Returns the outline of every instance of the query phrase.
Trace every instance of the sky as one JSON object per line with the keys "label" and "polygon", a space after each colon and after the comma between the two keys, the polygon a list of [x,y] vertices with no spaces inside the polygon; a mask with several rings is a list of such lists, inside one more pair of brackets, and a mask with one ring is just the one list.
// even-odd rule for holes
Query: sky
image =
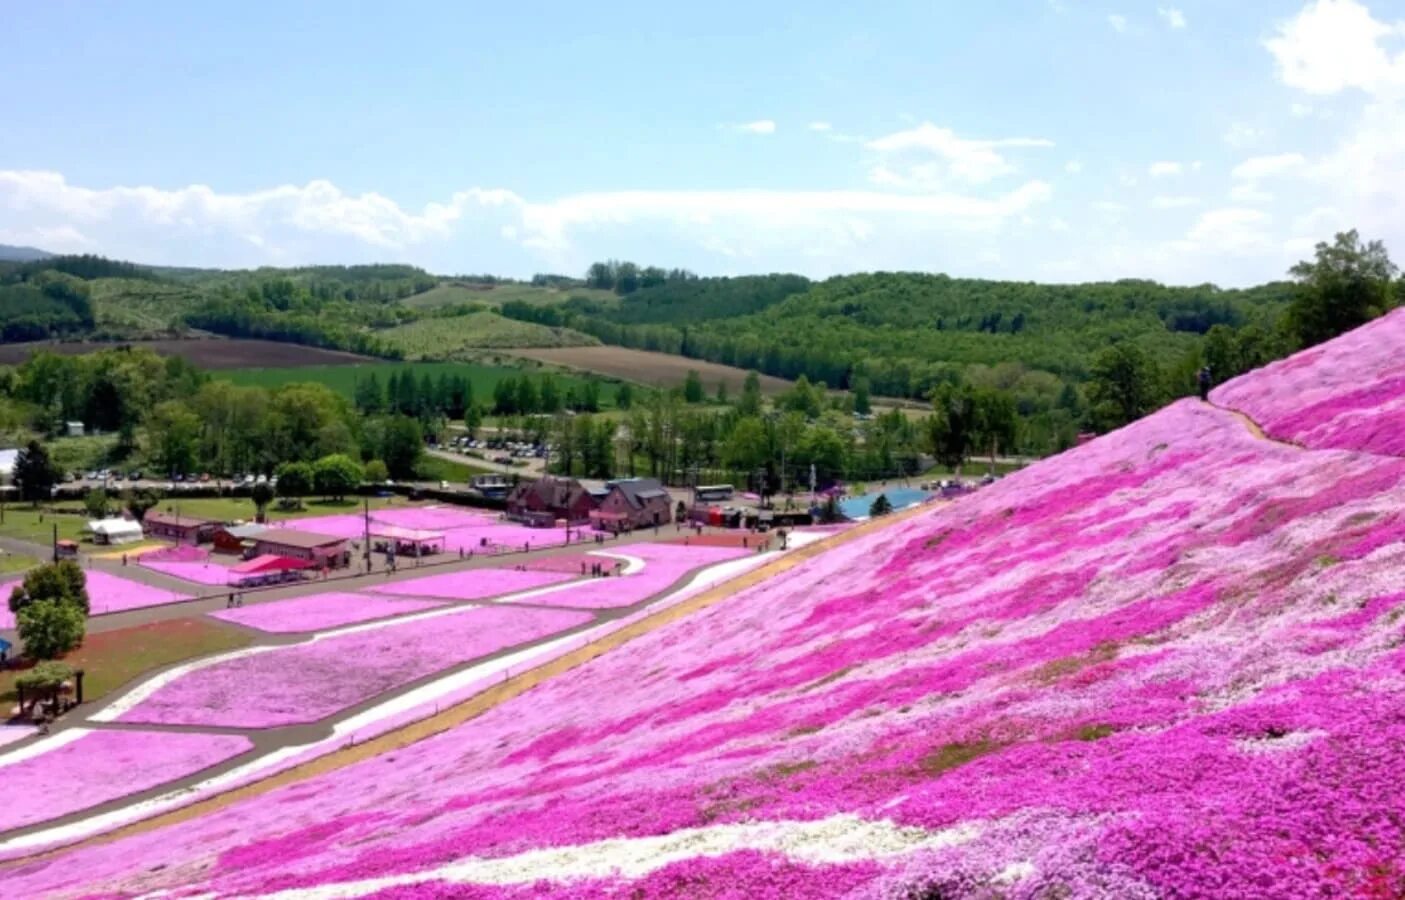
{"label": "sky", "polygon": [[170,265],[228,267],[407,261],[441,274],[582,274],[591,261],[614,258],[714,275],[791,271],[816,277],[870,270],[942,271],[957,276],[1064,282],[1136,277],[1178,284],[1246,285],[1275,279],[1337,231],[1355,227],[1405,259],[1405,0],[1010,0],[828,4],[722,0],[684,7],[648,2],[244,2],[236,4],[0,0],[0,242]]}

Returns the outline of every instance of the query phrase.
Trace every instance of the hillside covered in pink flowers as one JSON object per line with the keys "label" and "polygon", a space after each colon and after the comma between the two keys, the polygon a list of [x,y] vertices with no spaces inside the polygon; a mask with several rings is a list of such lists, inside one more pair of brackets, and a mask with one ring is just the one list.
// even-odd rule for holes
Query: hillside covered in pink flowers
{"label": "hillside covered in pink flowers", "polygon": [[1405,883],[1405,497],[1403,311],[1349,336],[1223,386],[1208,405],[1186,399],[1122,430],[1020,472],[983,491],[845,541],[791,570],[611,651],[452,730],[387,755],[270,791],[180,824],[14,864],[2,873],[11,896],[257,894],[411,897],[1195,897],[1401,896]]}

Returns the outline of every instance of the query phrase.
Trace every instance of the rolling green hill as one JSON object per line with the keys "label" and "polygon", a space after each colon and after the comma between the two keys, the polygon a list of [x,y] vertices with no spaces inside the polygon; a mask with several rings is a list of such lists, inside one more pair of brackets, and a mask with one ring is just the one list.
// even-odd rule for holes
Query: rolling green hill
{"label": "rolling green hill", "polygon": [[471,351],[484,349],[553,348],[598,345],[598,339],[567,328],[553,327],[507,318],[494,312],[482,311],[454,317],[423,319],[379,332],[379,339],[401,351],[406,359],[427,359],[448,360],[461,358]]}

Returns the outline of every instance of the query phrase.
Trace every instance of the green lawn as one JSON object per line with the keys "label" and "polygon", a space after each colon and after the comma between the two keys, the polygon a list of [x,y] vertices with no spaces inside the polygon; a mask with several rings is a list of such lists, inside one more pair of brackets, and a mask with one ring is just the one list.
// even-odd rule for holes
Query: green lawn
{"label": "green lawn", "polygon": [[0,550],[0,575],[10,575],[24,571],[40,563],[40,560],[35,557],[23,554],[16,554]]}
{"label": "green lawn", "polygon": [[0,535],[28,541],[48,547],[53,539],[53,525],[58,524],[58,540],[78,540],[82,529],[87,521],[87,516],[81,512],[82,507],[77,505],[63,505],[64,513],[58,513],[34,508],[27,504],[17,505],[8,502],[4,505],[3,520],[0,524]]}
{"label": "green lawn", "polygon": [[[146,625],[92,634],[85,639],[83,646],[68,655],[63,661],[85,672],[85,701],[95,700],[121,687],[147,671],[184,660],[243,647],[253,639],[249,634],[206,618],[180,618]],[[23,670],[0,670],[0,702],[15,700],[14,680]]]}
{"label": "green lawn", "polygon": [[[220,371],[214,375],[242,385],[254,385],[275,388],[288,383],[315,382],[324,384],[349,399],[353,398],[356,381],[374,374],[383,386],[392,374],[399,375],[411,370],[417,379],[427,375],[435,382],[441,376],[464,377],[472,383],[475,398],[478,403],[491,402],[495,386],[505,378],[516,378],[525,371],[538,376],[548,370],[539,367],[529,368],[497,366],[460,362],[378,362],[352,365],[234,369]],[[570,373],[554,372],[557,385],[561,391],[584,382],[584,378]],[[606,406],[612,406],[616,386],[608,381],[601,381],[601,401]]]}
{"label": "green lawn", "polygon": [[403,352],[408,359],[462,359],[467,352],[484,349],[529,348],[583,346],[599,344],[597,339],[571,329],[551,327],[507,318],[492,312],[485,311],[462,316],[426,319],[376,332],[378,338]]}
{"label": "green lawn", "polygon": [[441,480],[461,483],[469,481],[473,475],[488,473],[494,470],[473,465],[469,460],[462,461],[450,460],[435,456],[425,455],[421,461],[417,473],[421,479],[435,481]]}

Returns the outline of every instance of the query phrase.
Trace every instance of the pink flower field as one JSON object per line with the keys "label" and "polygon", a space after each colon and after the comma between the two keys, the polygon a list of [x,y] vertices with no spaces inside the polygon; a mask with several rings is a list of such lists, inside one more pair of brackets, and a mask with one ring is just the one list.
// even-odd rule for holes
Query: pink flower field
{"label": "pink flower field", "polygon": [[[561,546],[566,543],[567,530],[563,528],[534,528],[499,520],[496,516],[446,507],[418,507],[398,509],[382,509],[373,513],[374,523],[445,532],[445,553],[457,554],[460,549],[477,553],[523,550],[524,545],[534,548]],[[279,526],[352,539],[361,539],[364,535],[365,524],[360,514],[337,515],[291,519],[279,522]],[[572,528],[570,532],[571,543],[591,541],[592,532]]]}
{"label": "pink flower field", "polygon": [[443,605],[433,601],[403,598],[380,597],[364,594],[340,592],[331,592],[303,597],[217,611],[211,614],[215,618],[274,633],[307,632],[380,619],[439,607]]}
{"label": "pink flower field", "polygon": [[226,586],[229,582],[229,567],[216,562],[150,561],[144,559],[139,562],[144,567],[180,579],[207,586]]}
{"label": "pink flower field", "polygon": [[[148,607],[168,604],[192,599],[190,595],[147,585],[93,569],[85,569],[91,615],[101,615]],[[5,602],[0,602],[0,628],[14,628],[14,615],[8,609],[8,599],[12,588],[20,583],[20,578],[0,583],[0,597]]]}
{"label": "pink flower field", "polygon": [[1320,449],[1333,448],[1405,456],[1405,309],[1398,309],[1342,337],[1230,381],[1213,391],[1211,398],[1215,403],[1249,414],[1272,436]]}
{"label": "pink flower field", "polygon": [[586,614],[557,610],[487,607],[324,637],[303,643],[235,657],[181,675],[117,717],[120,722],[264,728],[317,721],[432,674],[590,621]]}
{"label": "pink flower field", "polygon": [[[0,754],[0,779],[5,784],[6,802],[0,806],[0,832],[57,818],[80,809],[86,809],[199,772],[252,749],[252,743],[242,736],[96,730],[83,732],[74,740],[39,756],[12,762]],[[67,740],[67,734],[57,733],[50,740]]]}
{"label": "pink flower field", "polygon": [[538,588],[570,580],[572,575],[558,572],[522,571],[511,569],[484,568],[431,576],[386,584],[372,589],[375,593],[435,597],[456,600],[476,600]]}
{"label": "pink flower field", "polygon": [[[1376,340],[1358,347],[1354,378],[1310,399],[1320,410],[1354,409],[1343,428],[1293,425],[1302,447],[1257,438],[1236,414],[1189,399],[949,504],[846,533],[837,544],[778,575],[601,655],[452,729],[390,753],[278,788],[173,826],[26,862],[6,873],[6,889],[17,896],[319,893],[323,896],[917,898],[1400,897],[1405,889],[1405,499],[1405,466],[1368,427],[1372,407],[1348,399],[1375,384],[1393,384],[1398,342]],[[301,704],[358,679],[377,651],[363,646],[361,659],[297,660],[250,693],[255,699],[297,680],[320,687],[297,695]],[[1254,379],[1278,377],[1273,369],[1226,385],[1219,401],[1266,417],[1291,405]],[[448,648],[495,632],[468,627],[450,638],[448,617],[426,621],[440,637],[416,646]],[[202,706],[222,721],[210,687],[162,703],[171,715]],[[1283,365],[1306,387],[1333,347]],[[617,589],[673,562],[665,555],[636,576],[600,581]],[[1381,390],[1383,417],[1397,409],[1404,386]],[[404,646],[391,625],[375,632],[380,644]]]}

